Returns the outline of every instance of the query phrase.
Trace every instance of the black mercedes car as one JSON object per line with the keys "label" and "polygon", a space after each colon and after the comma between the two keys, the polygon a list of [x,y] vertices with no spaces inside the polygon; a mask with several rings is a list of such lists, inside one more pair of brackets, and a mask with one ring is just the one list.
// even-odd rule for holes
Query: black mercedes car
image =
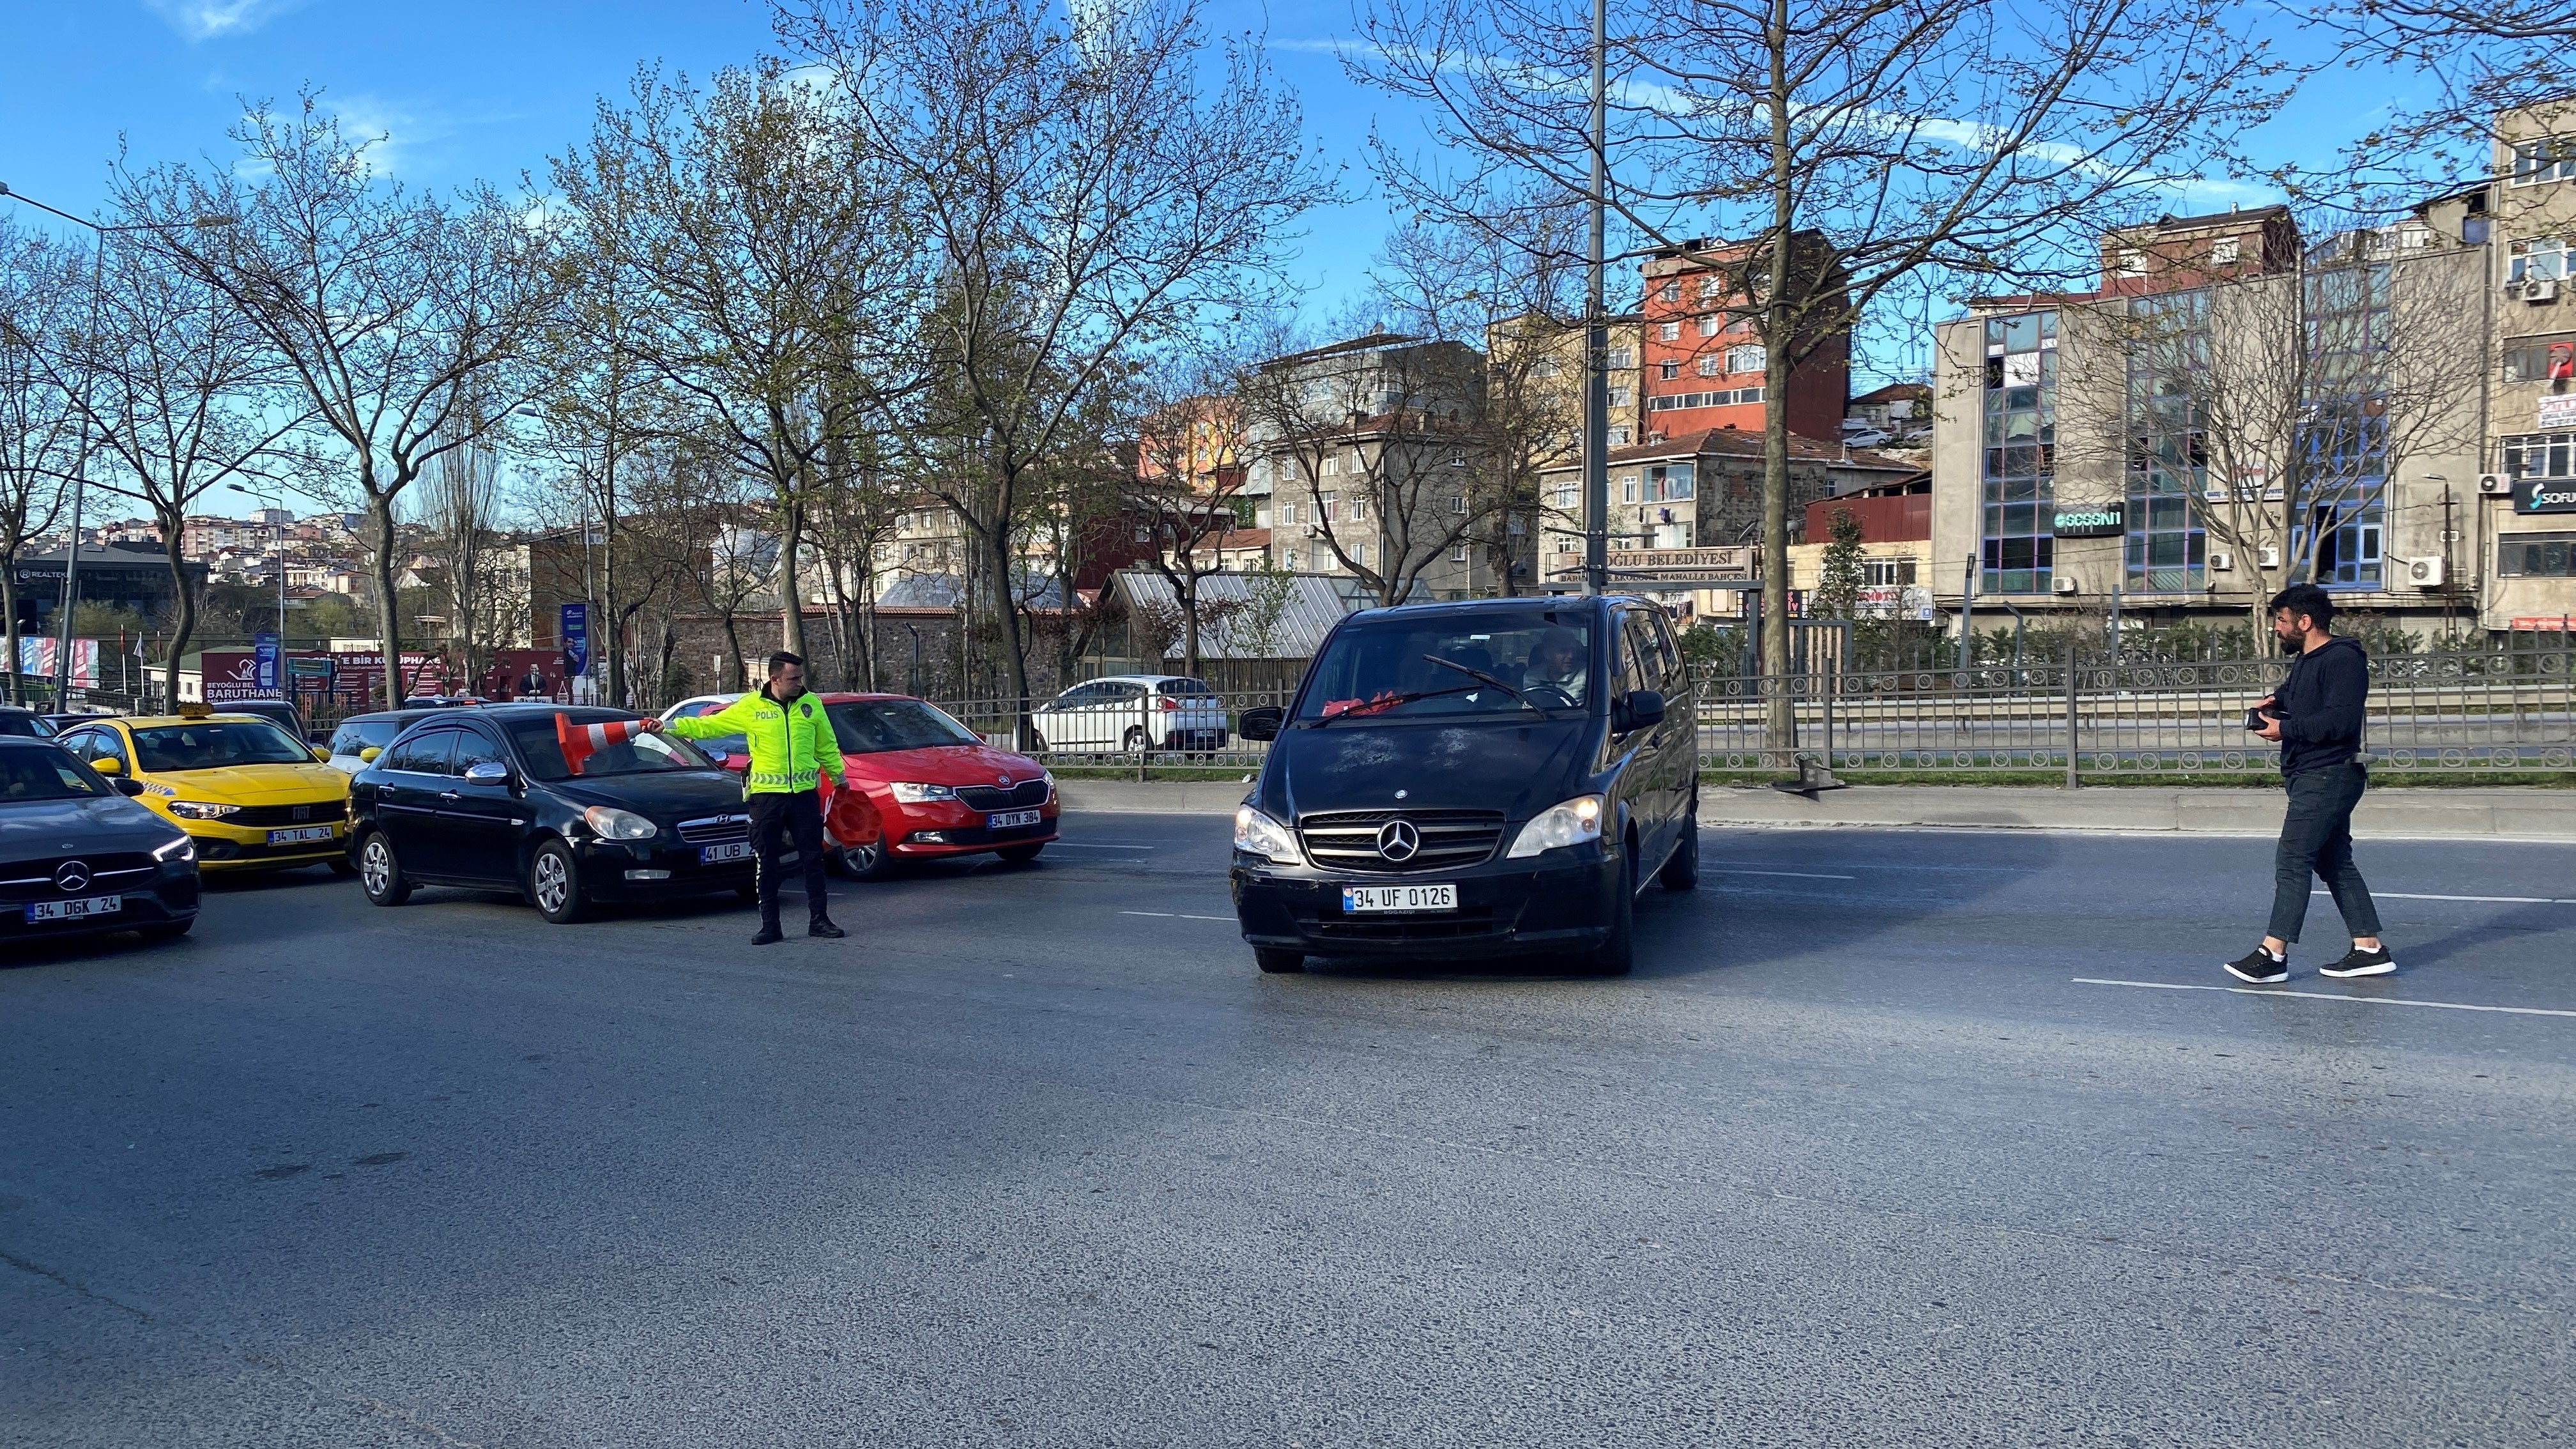
{"label": "black mercedes car", "polygon": [[1244,711],[1239,733],[1275,742],[1238,816],[1230,883],[1242,930],[1263,971],[1298,971],[1308,956],[1429,957],[1562,953],[1603,974],[1630,969],[1634,897],[1648,879],[1681,891],[1697,883],[1696,748],[1691,683],[1662,610],[1648,600],[1619,598],[1518,599],[1400,606],[1350,614],[1326,637],[1290,706]]}
{"label": "black mercedes car", "polygon": [[0,941],[13,943],[108,931],[140,931],[147,939],[176,937],[189,931],[199,907],[199,878],[194,847],[179,828],[127,797],[145,788],[133,779],[107,780],[50,740],[0,735]]}
{"label": "black mercedes car", "polygon": [[380,906],[400,906],[418,884],[515,889],[558,925],[580,920],[597,904],[754,889],[754,862],[740,780],[675,736],[649,733],[567,757],[565,732],[640,718],[621,710],[548,704],[509,704],[431,715],[413,723],[352,780],[354,856],[367,897]]}

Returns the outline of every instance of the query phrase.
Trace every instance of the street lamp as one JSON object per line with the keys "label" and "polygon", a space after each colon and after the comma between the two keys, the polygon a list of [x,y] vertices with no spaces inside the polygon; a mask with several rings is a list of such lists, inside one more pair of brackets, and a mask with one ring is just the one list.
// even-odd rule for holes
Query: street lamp
{"label": "street lamp", "polygon": [[[65,564],[55,688],[56,708],[67,708],[72,676],[73,617],[77,600],[77,571],[90,444],[86,391],[95,368],[84,372],[83,421],[81,443],[74,470],[74,494],[70,535]],[[96,238],[92,279],[90,339],[94,346],[100,326],[105,242],[109,233],[173,231],[183,229],[179,223],[139,223],[106,225],[69,213],[13,191],[6,183],[0,183],[0,199],[12,200],[93,230]],[[202,230],[236,226],[237,217],[205,214],[184,225]]]}

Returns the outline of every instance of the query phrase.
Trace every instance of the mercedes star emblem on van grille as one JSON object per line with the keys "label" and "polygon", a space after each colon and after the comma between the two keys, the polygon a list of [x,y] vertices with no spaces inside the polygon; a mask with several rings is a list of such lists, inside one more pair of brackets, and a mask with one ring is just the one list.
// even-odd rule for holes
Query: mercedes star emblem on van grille
{"label": "mercedes star emblem on van grille", "polygon": [[1420,846],[1419,832],[1411,822],[1399,819],[1387,823],[1381,827],[1376,836],[1376,846],[1381,857],[1391,862],[1402,862],[1414,857]]}
{"label": "mercedes star emblem on van grille", "polygon": [[91,883],[92,875],[90,867],[82,860],[65,861],[54,873],[53,880],[59,889],[68,893],[83,890]]}

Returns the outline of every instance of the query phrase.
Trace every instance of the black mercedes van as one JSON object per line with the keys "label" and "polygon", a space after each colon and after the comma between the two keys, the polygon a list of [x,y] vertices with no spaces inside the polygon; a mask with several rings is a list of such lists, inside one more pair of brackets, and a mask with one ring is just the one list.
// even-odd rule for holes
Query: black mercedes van
{"label": "black mercedes van", "polygon": [[1327,635],[1289,707],[1245,710],[1239,733],[1274,742],[1254,789],[1238,811],[1230,883],[1242,931],[1264,972],[1300,971],[1307,956],[1445,958],[1562,953],[1605,975],[1630,969],[1634,898],[1649,878],[1677,891],[1696,885],[1697,752],[1693,690],[1664,611],[1646,599],[1561,596],[1410,605],[1352,613]]}

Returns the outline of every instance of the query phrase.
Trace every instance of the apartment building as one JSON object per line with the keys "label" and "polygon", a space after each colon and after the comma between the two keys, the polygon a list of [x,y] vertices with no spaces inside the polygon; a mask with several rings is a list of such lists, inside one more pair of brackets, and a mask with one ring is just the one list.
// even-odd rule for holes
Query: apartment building
{"label": "apartment building", "polygon": [[2464,539],[2482,627],[2494,632],[2565,632],[2576,613],[2576,264],[2576,99],[2558,106],[2511,112],[2499,117],[2492,143],[2492,179],[2426,210],[2431,224],[2474,237],[2486,256],[2494,350],[2482,409],[2486,422],[2485,453],[2477,493],[2462,510],[2474,520]]}
{"label": "apartment building", "polygon": [[[1643,261],[1642,346],[1645,439],[1672,439],[1727,428],[1759,433],[1765,426],[1767,350],[1755,327],[1756,287],[1749,284],[1766,270],[1766,251],[1754,243],[1728,243],[1703,239],[1655,252]],[[1841,436],[1849,379],[1849,332],[1844,327],[1814,340],[1790,372],[1782,404],[1791,433],[1819,441]],[[1801,232],[1791,240],[1798,254],[1823,256],[1828,246],[1820,233]]]}

